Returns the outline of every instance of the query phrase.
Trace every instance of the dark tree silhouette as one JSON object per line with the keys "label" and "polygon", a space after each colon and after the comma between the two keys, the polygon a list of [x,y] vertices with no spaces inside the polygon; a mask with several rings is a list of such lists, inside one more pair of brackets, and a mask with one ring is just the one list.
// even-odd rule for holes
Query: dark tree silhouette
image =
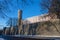
{"label": "dark tree silhouette", "polygon": [[60,19],[60,0],[52,0],[52,3],[49,11],[52,13],[54,13],[58,16],[56,17]]}
{"label": "dark tree silhouette", "polygon": [[49,14],[56,14],[58,16],[56,17],[60,19],[60,0],[43,0],[41,3],[41,8],[42,6],[43,10],[48,10]]}

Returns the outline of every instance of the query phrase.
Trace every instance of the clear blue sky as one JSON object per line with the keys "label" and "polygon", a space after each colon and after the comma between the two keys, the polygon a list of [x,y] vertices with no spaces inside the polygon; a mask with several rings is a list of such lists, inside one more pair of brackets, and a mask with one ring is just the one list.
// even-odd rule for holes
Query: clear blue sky
{"label": "clear blue sky", "polygon": [[[22,16],[23,19],[34,16],[40,15],[47,12],[45,9],[45,11],[41,11],[41,5],[40,7],[39,2],[42,0],[33,0],[33,4],[32,4],[28,1],[26,2],[30,4],[28,5],[21,3],[20,5],[18,1],[18,6],[16,0],[12,0],[14,1],[11,0],[12,2],[13,5],[11,7],[10,3],[9,6],[10,12],[6,12],[6,14],[10,17],[16,17],[17,19],[18,15],[18,9],[21,9],[23,11]],[[5,24],[7,20],[8,19],[4,19],[0,18],[0,25],[5,25]],[[2,27],[0,27],[0,28],[4,28]],[[24,5],[24,6],[23,7],[23,5]]]}

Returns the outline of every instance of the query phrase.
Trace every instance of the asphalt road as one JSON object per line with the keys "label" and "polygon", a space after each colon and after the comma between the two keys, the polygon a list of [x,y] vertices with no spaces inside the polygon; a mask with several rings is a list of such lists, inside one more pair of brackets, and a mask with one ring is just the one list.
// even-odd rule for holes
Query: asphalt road
{"label": "asphalt road", "polygon": [[50,38],[46,37],[48,38],[41,37],[43,38],[39,38],[36,36],[37,37],[31,36],[13,36],[1,35],[0,38],[0,40],[55,40],[60,40],[59,38],[53,38],[51,39],[51,36]]}

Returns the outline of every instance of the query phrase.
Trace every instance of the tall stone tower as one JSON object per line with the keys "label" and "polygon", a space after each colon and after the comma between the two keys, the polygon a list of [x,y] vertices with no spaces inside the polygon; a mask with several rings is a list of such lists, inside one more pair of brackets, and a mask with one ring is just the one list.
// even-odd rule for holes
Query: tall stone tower
{"label": "tall stone tower", "polygon": [[18,10],[18,33],[20,36],[22,29],[22,10]]}

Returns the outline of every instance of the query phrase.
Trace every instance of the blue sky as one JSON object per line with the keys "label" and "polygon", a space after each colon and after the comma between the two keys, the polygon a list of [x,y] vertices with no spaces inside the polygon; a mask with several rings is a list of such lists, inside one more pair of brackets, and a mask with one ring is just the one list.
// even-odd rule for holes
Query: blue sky
{"label": "blue sky", "polygon": [[[10,10],[9,13],[7,10],[6,14],[10,17],[14,17],[17,18],[18,16],[18,9],[21,9],[23,11],[22,16],[23,19],[34,16],[40,15],[46,13],[47,13],[46,9],[45,11],[41,11],[41,5],[40,7],[39,2],[42,0],[33,0],[34,3],[32,5],[29,1],[29,0],[26,2],[30,4],[28,5],[21,3],[22,4],[19,3],[20,1],[18,3],[18,6],[16,0],[10,0],[13,2],[10,2],[14,5],[11,6],[9,3],[8,6]],[[4,25],[3,26],[7,24],[5,24],[6,22],[8,17],[5,18],[7,19],[2,19],[0,16],[0,25]],[[0,27],[0,28],[4,28],[2,27]],[[3,1],[4,1],[5,0],[3,0]],[[24,6],[23,7],[23,5],[24,5]]]}
{"label": "blue sky", "polygon": [[[23,14],[22,16],[24,20],[25,18],[34,16],[42,14],[46,12],[47,11],[41,11],[40,12],[41,8],[39,4],[40,0],[32,0],[35,2],[32,4],[28,1],[26,2],[30,4],[28,5],[22,3],[20,5],[19,2],[17,6],[16,1],[17,0],[13,0],[12,2],[13,6],[9,5],[9,7],[11,11],[6,13],[8,14],[7,15],[10,17],[17,17],[18,15],[18,9],[23,11],[22,15]],[[23,5],[24,5],[24,6],[23,7]]]}

